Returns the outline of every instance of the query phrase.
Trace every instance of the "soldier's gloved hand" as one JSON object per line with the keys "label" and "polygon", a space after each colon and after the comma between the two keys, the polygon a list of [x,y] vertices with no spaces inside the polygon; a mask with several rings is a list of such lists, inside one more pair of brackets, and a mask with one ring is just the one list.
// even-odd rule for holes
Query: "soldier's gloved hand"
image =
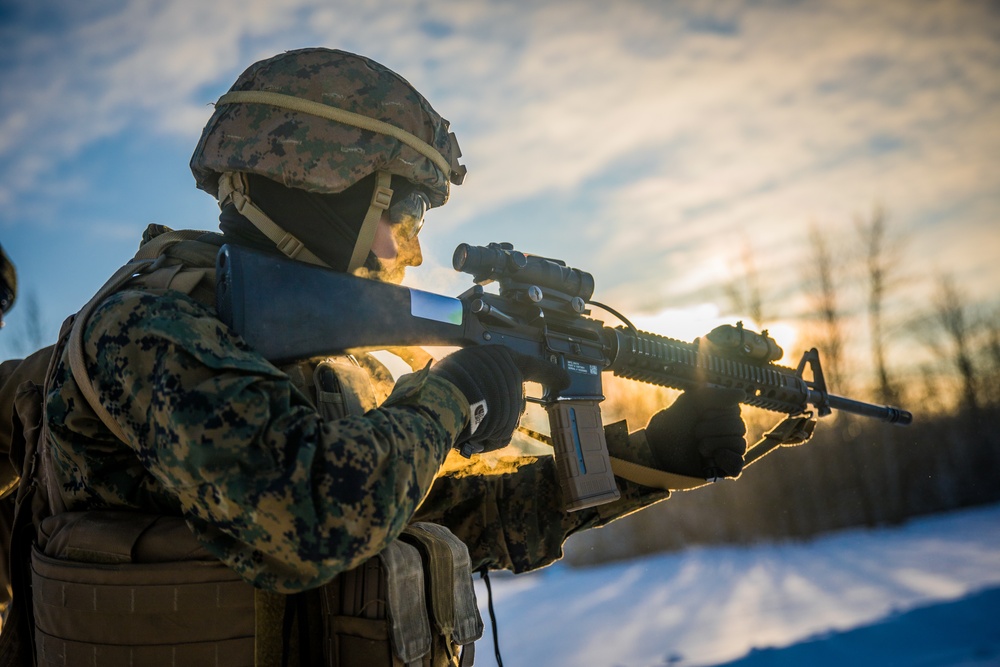
{"label": "soldier's gloved hand", "polygon": [[431,367],[430,372],[454,384],[466,397],[473,412],[470,425],[459,438],[456,447],[466,458],[476,453],[498,449],[508,444],[525,408],[524,385],[525,380],[535,381],[556,389],[564,388],[570,382],[566,371],[541,359],[525,356],[498,345],[462,348],[444,358]]}
{"label": "soldier's gloved hand", "polygon": [[740,402],[745,399],[745,393],[738,389],[713,387],[705,387],[683,393],[672,405],[654,415],[646,426],[646,436],[658,469],[679,474],[708,479],[739,476],[743,467],[743,457],[746,451],[745,425],[740,416]]}

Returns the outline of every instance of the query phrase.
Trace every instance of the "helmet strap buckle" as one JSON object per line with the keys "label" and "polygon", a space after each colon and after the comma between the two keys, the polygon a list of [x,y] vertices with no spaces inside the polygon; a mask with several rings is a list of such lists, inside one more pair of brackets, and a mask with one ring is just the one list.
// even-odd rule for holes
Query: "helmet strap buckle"
{"label": "helmet strap buckle", "polygon": [[389,187],[378,184],[374,190],[371,202],[371,206],[383,211],[388,209],[390,205],[393,193],[393,190]]}
{"label": "helmet strap buckle", "polygon": [[298,239],[287,232],[284,237],[276,243],[277,249],[290,258],[295,259],[305,248],[304,244]]}
{"label": "helmet strap buckle", "polygon": [[278,250],[289,258],[328,268],[329,266],[306,248],[301,241],[278,225],[261,209],[253,203],[247,193],[247,183],[244,174],[239,172],[225,172],[219,178],[219,204],[221,208],[231,202],[238,212],[274,243]]}

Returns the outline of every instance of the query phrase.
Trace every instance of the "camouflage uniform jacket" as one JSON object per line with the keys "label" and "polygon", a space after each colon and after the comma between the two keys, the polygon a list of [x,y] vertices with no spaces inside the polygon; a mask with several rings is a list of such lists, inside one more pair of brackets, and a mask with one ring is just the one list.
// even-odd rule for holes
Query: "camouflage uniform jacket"
{"label": "camouflage uniform jacket", "polygon": [[[325,421],[287,374],[266,361],[215,317],[211,284],[201,284],[190,296],[174,291],[157,292],[126,287],[95,308],[84,329],[84,355],[87,373],[101,401],[121,427],[128,441],[120,442],[94,414],[72,376],[65,338],[60,341],[45,393],[49,459],[66,510],[123,509],[183,516],[196,537],[210,552],[255,586],[286,593],[314,588],[379,553],[414,518],[444,524],[468,545],[475,566],[525,571],[551,563],[561,555],[561,545],[571,532],[606,522],[668,495],[621,481],[622,500],[591,510],[563,512],[551,458],[542,458],[505,476],[437,476],[444,460],[469,418],[469,406],[455,386],[424,371],[400,378],[388,399],[365,415]],[[608,429],[612,455],[647,463],[621,424]],[[210,268],[219,243],[217,234],[206,234],[195,253]]]}

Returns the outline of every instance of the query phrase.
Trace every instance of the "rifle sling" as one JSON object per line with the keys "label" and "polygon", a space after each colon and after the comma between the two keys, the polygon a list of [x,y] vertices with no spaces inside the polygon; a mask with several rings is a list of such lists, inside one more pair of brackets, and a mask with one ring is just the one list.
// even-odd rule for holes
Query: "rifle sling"
{"label": "rifle sling", "polygon": [[[745,456],[744,469],[779,447],[800,445],[808,441],[811,437],[816,424],[815,420],[811,414],[790,416],[786,418],[757,442],[748,449]],[[662,471],[612,457],[611,463],[614,474],[630,481],[649,487],[677,491],[693,489],[711,483],[706,480]]]}
{"label": "rifle sling", "polygon": [[613,457],[610,457],[612,471],[617,476],[632,482],[648,487],[672,491],[680,491],[693,489],[711,483],[703,478],[687,476],[663,471]]}
{"label": "rifle sling", "polygon": [[[663,471],[614,457],[609,455],[610,466],[614,475],[631,482],[652,488],[671,491],[680,491],[693,489],[708,484],[708,480]],[[520,425],[516,430],[547,446],[552,446],[551,436]]]}
{"label": "rifle sling", "polygon": [[[609,458],[614,475],[643,486],[670,491],[682,491],[694,489],[712,483],[708,480],[664,471],[610,456]],[[815,420],[811,414],[789,416],[746,451],[744,469],[780,446],[795,446],[807,442],[811,437],[816,424]],[[518,431],[544,444],[551,446],[551,437],[523,426],[518,426]]]}

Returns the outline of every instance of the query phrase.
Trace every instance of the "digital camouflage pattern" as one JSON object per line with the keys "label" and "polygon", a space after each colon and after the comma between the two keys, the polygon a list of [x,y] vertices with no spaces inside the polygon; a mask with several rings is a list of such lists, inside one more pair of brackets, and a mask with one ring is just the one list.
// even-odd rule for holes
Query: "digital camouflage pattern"
{"label": "digital camouflage pattern", "polygon": [[[448,198],[450,182],[461,180],[443,172],[423,154],[391,137],[309,114],[262,104],[219,104],[206,126],[190,163],[199,188],[217,197],[219,175],[225,171],[253,172],[289,187],[320,193],[337,193],[380,169],[403,177],[426,188],[433,206],[441,206]],[[265,91],[289,95],[335,107],[388,123],[409,132],[438,150],[453,166],[461,154],[447,123],[404,78],[369,58],[335,50],[314,48],[291,51],[251,65],[236,81],[230,91]]]}
{"label": "digital camouflage pattern", "polygon": [[[617,477],[621,497],[614,502],[575,512],[565,512],[552,457],[541,457],[510,474],[475,476],[440,476],[417,513],[416,520],[444,524],[469,547],[473,570],[484,568],[509,570],[519,573],[547,566],[563,556],[563,542],[572,534],[582,530],[601,526],[668,497],[669,492],[645,487]],[[645,439],[629,435],[625,421],[604,427],[610,456],[649,466],[652,462]]]}
{"label": "digital camouflage pattern", "polygon": [[[580,529],[600,525],[668,495],[621,481],[622,499],[612,504],[571,514],[563,511],[551,457],[521,466],[514,474],[483,477],[434,477],[469,417],[468,404],[454,385],[423,372],[402,377],[386,402],[362,416],[325,421],[288,375],[267,362],[217,320],[213,309],[176,291],[161,295],[130,288],[112,296],[94,311],[85,330],[84,348],[87,370],[103,404],[123,427],[129,442],[118,442],[88,406],[72,376],[65,347],[61,345],[46,396],[50,460],[67,510],[118,508],[183,516],[205,547],[255,586],[287,593],[313,588],[377,554],[413,519],[443,523],[469,546],[474,565],[525,571],[557,560],[566,536]],[[648,465],[650,458],[643,439],[630,439],[623,423],[607,429],[611,455]]]}

